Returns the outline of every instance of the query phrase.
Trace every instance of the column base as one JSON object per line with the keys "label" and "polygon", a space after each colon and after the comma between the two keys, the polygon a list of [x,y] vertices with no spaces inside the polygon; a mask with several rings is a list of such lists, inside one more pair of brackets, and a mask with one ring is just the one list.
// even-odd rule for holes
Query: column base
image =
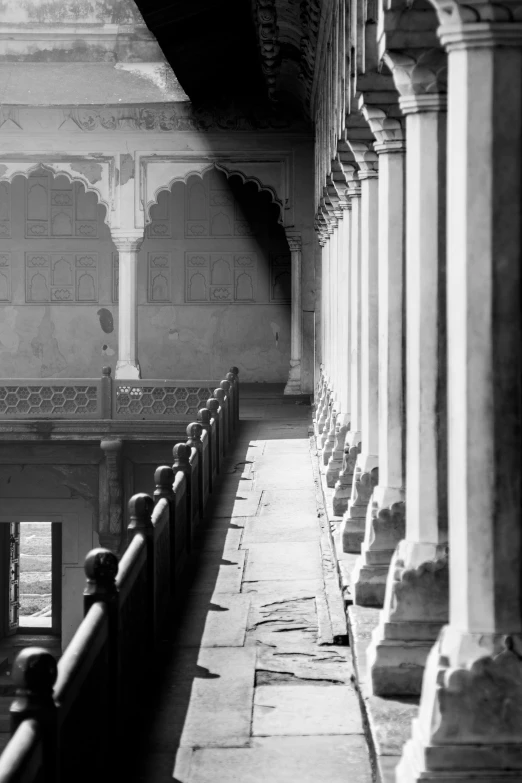
{"label": "column base", "polygon": [[301,394],[301,364],[300,360],[290,360],[290,367],[288,380],[284,390],[284,395],[297,395]]}
{"label": "column base", "polygon": [[361,555],[356,562],[353,574],[354,600],[356,605],[382,607],[384,603],[386,585],[389,568],[395,549],[405,534],[405,514],[404,491],[396,488],[376,486],[368,505],[365,523],[365,536],[361,551]]}
{"label": "column base", "polygon": [[350,424],[350,418],[349,414],[344,414],[340,413],[337,418],[336,437],[334,447],[329,459],[326,474],[326,483],[329,488],[334,488],[341,472],[343,468],[344,451],[346,436],[348,432]]}
{"label": "column base", "polygon": [[322,452],[328,439],[331,427],[331,423],[332,415],[334,412],[334,407],[333,395],[331,395],[329,404],[327,407],[326,415],[323,428],[320,434],[318,439],[319,447]]}
{"label": "column base", "polygon": [[343,458],[343,465],[337,481],[335,485],[335,491],[333,497],[333,511],[335,516],[342,516],[347,511],[352,492],[353,479],[357,458],[360,453],[361,448],[360,444],[361,438],[360,432],[356,431],[351,431],[347,433],[345,442]]}
{"label": "column base", "polygon": [[445,625],[429,655],[423,685],[419,716],[413,723],[412,737],[406,744],[396,772],[396,780],[401,783],[419,783],[423,781],[446,783],[507,783],[522,780],[522,635],[471,633]]}
{"label": "column base", "polygon": [[373,693],[380,696],[408,696],[419,695],[428,654],[441,628],[448,618],[449,605],[448,560],[447,546],[421,542],[412,542],[405,540],[400,542],[392,558],[387,579],[384,605],[379,624],[373,633],[366,660],[370,669]]}
{"label": "column base", "polygon": [[330,426],[324,444],[322,458],[324,466],[327,466],[334,449],[338,430],[338,408],[336,403],[334,401],[330,418]]}
{"label": "column base", "polygon": [[127,361],[119,360],[116,365],[115,374],[115,379],[141,379],[141,373],[139,363],[134,363]]}

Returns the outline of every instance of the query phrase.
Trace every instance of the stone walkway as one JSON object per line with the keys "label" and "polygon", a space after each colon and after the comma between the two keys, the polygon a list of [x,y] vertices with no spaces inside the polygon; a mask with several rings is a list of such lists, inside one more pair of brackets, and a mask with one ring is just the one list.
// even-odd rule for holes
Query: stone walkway
{"label": "stone walkway", "polygon": [[243,401],[240,434],[231,455],[202,540],[199,563],[176,640],[165,649],[157,700],[142,713],[139,729],[130,741],[136,752],[127,780],[143,783],[160,783],[173,780],[179,783],[371,783],[371,772],[357,695],[353,687],[349,648],[332,644],[332,615],[328,601],[328,572],[309,445],[310,406],[271,395]]}

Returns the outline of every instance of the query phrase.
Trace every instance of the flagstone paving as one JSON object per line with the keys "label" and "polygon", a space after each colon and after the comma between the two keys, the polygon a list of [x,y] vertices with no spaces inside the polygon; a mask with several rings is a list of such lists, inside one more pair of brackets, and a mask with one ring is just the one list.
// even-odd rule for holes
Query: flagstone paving
{"label": "flagstone paving", "polygon": [[327,583],[324,549],[309,444],[310,407],[279,395],[260,394],[256,400],[242,400],[240,434],[225,465],[201,541],[197,568],[174,639],[167,645],[159,665],[159,695],[144,713],[140,732],[132,739],[135,761],[125,779],[137,783],[296,783],[371,783],[372,776],[357,695],[352,683],[352,665],[348,647],[324,643],[330,623]]}

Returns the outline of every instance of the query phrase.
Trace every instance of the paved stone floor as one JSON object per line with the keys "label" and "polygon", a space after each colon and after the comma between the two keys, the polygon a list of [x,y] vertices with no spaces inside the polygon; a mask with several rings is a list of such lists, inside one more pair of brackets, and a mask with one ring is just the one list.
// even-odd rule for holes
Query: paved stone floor
{"label": "paved stone floor", "polygon": [[358,700],[352,684],[352,666],[348,647],[332,645],[335,620],[332,615],[325,556],[309,442],[310,406],[276,395],[268,388],[242,401],[242,420],[238,440],[224,468],[225,473],[200,543],[199,567],[192,583],[175,640],[167,645],[158,666],[160,687],[155,702],[143,708],[136,733],[129,740],[131,769],[124,779],[137,783],[171,781],[190,783],[371,783],[371,771]]}

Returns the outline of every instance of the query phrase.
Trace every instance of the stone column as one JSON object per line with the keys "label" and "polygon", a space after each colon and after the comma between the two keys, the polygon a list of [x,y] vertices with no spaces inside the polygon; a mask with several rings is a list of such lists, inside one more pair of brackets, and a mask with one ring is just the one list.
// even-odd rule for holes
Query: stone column
{"label": "stone column", "polygon": [[346,512],[351,495],[352,484],[356,460],[360,451],[361,435],[361,297],[360,285],[361,243],[361,187],[357,172],[353,171],[348,186],[348,191],[351,208],[350,235],[350,297],[349,301],[350,337],[350,427],[345,440],[342,469],[336,482],[333,503],[334,514],[340,515]]}
{"label": "stone column", "polygon": [[101,466],[100,477],[99,540],[100,546],[108,548],[117,554],[122,543],[123,531],[123,496],[121,451],[122,453],[122,441],[117,439],[103,439],[100,444],[101,448],[104,453],[105,459]]}
{"label": "stone column", "polygon": [[337,360],[339,367],[339,385],[338,394],[339,410],[337,417],[334,446],[328,462],[326,474],[327,486],[334,488],[338,479],[343,467],[343,462],[345,442],[350,424],[350,355],[349,344],[350,331],[349,327],[350,319],[349,301],[350,295],[350,205],[347,195],[346,185],[340,191],[339,205],[341,217],[338,224],[338,263],[337,312],[338,345]]}
{"label": "stone column", "polygon": [[363,108],[363,112],[376,139],[374,147],[379,156],[379,232],[378,236],[379,340],[379,372],[378,381],[379,409],[378,422],[379,484],[375,488],[367,510],[364,539],[361,555],[356,564],[353,577],[355,603],[370,606],[383,606],[387,574],[392,556],[399,541],[404,538],[404,441],[405,437],[403,387],[404,382],[403,343],[404,299],[404,241],[405,219],[404,187],[405,163],[403,123],[397,104],[385,113],[382,109],[371,106]]}
{"label": "stone column", "polygon": [[444,89],[445,54],[435,49],[430,58],[424,56],[422,69],[398,55],[388,59],[396,84],[401,91],[400,106],[406,117],[407,156],[406,161],[406,538],[399,543],[389,568],[383,612],[368,651],[368,660],[374,692],[380,695],[410,695],[419,693],[427,655],[448,613],[447,500],[446,496],[445,329],[445,234],[446,94],[425,91],[428,86]]}
{"label": "stone column", "polygon": [[338,338],[337,317],[338,295],[338,244],[339,234],[337,210],[332,208],[331,213],[331,231],[329,243],[329,310],[330,332],[329,340],[330,344],[330,374],[332,394],[328,426],[324,431],[326,435],[323,442],[322,462],[327,465],[333,450],[335,439],[337,415],[339,407],[338,354]]}
{"label": "stone column", "polygon": [[370,144],[349,142],[360,168],[358,175],[361,186],[361,263],[360,267],[361,331],[361,452],[357,457],[353,479],[351,498],[343,519],[341,530],[344,551],[359,551],[363,539],[367,506],[377,479],[378,425],[378,188],[377,155]]}
{"label": "stone column", "polygon": [[399,782],[460,780],[485,783],[522,780],[522,468],[521,445],[522,405],[521,388],[522,358],[521,256],[522,236],[522,88],[522,4],[508,2],[500,6],[472,2],[464,7],[454,2],[451,17],[441,9],[440,38],[448,53],[449,82],[448,131],[448,263],[447,276],[449,509],[450,571],[450,617],[430,654],[423,682],[420,711],[396,774]]}
{"label": "stone column", "polygon": [[130,231],[123,233],[112,231],[112,238],[119,255],[119,290],[118,313],[119,324],[118,337],[118,358],[115,375],[116,379],[137,379],[141,378],[138,356],[138,317],[137,294],[137,270],[138,252],[143,240],[143,232],[130,233]]}
{"label": "stone column", "polygon": [[302,298],[301,294],[302,286],[302,250],[301,235],[287,233],[287,238],[291,255],[291,349],[289,377],[283,394],[301,394],[302,329]]}

